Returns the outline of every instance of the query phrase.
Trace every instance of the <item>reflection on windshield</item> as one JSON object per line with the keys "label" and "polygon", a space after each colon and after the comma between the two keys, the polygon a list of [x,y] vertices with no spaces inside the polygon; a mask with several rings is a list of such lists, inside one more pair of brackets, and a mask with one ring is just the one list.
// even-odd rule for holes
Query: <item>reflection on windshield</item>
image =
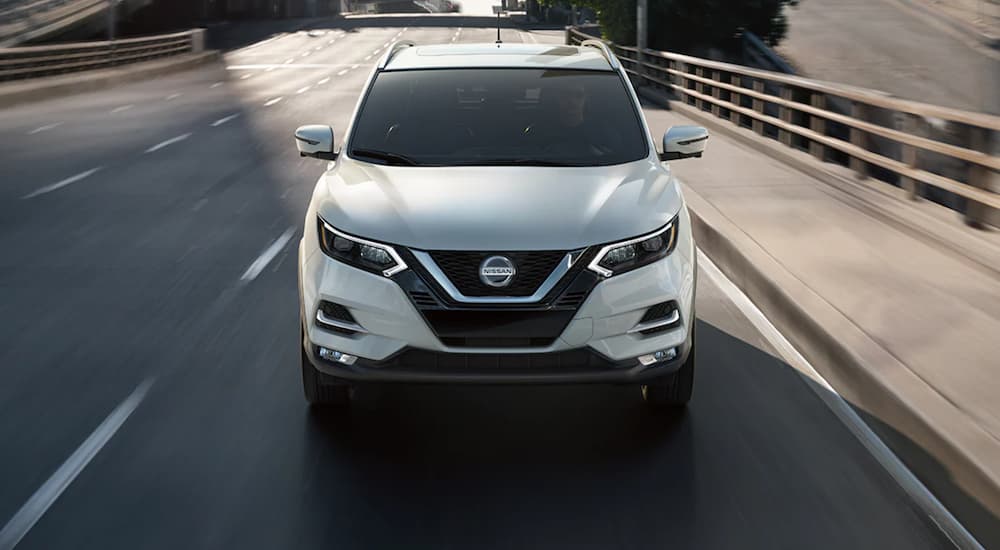
{"label": "reflection on windshield", "polygon": [[429,165],[505,165],[590,166],[620,164],[644,158],[648,152],[645,136],[634,106],[625,86],[617,74],[605,71],[521,69],[453,69],[386,72],[379,74],[365,102],[351,139],[350,156],[366,161],[386,164]]}

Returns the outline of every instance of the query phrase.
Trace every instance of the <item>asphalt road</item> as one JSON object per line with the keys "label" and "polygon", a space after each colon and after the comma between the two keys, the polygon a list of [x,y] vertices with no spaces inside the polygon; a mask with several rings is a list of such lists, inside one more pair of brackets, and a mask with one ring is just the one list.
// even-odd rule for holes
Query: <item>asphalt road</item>
{"label": "asphalt road", "polygon": [[[226,56],[226,64],[89,94],[0,111],[0,463],[0,526],[13,517],[93,433],[108,440],[21,541],[17,549],[122,548],[946,548],[950,545],[794,371],[774,356],[768,344],[709,277],[701,276],[698,296],[700,361],[694,400],[685,415],[651,415],[629,387],[366,387],[350,416],[338,418],[310,412],[302,398],[299,376],[294,252],[307,202],[323,164],[296,156],[291,131],[302,123],[328,123],[342,131],[376,55],[396,37],[423,43],[493,41],[495,30],[426,25],[416,18],[339,21],[328,33],[293,33]],[[253,278],[248,267],[289,228],[296,236]],[[101,423],[120,405],[134,411],[116,431]],[[506,40],[558,41],[559,35],[504,31]]]}

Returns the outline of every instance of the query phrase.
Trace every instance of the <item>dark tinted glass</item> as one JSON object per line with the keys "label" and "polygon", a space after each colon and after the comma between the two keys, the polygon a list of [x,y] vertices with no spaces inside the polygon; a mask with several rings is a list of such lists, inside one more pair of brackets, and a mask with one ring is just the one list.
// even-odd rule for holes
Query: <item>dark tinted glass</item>
{"label": "dark tinted glass", "polygon": [[648,151],[644,131],[625,85],[615,73],[592,71],[524,69],[451,69],[384,72],[377,76],[353,130],[349,155],[360,160],[399,165],[546,165],[589,166],[618,164],[643,159]]}

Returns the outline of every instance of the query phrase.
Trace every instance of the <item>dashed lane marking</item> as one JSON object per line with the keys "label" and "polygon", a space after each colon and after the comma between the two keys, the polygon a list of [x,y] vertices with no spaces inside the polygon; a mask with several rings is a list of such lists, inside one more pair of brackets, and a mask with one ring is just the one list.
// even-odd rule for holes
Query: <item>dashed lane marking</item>
{"label": "dashed lane marking", "polygon": [[284,97],[276,97],[265,102],[264,106],[267,107],[274,105],[282,101]]}
{"label": "dashed lane marking", "polygon": [[240,116],[237,114],[233,114],[217,120],[210,125],[213,127],[217,127],[222,125]]}
{"label": "dashed lane marking", "polygon": [[22,197],[22,199],[29,199],[61,188],[80,181],[88,177],[101,170],[103,167],[97,167],[92,169],[67,178],[58,182],[41,188]]}
{"label": "dashed lane marking", "polygon": [[115,114],[126,111],[134,107],[133,103],[128,105],[126,105],[118,107],[109,112],[112,114]]}
{"label": "dashed lane marking", "polygon": [[186,133],[164,141],[155,145],[151,147],[144,152],[147,154],[152,153],[160,150],[168,146],[185,140],[189,138],[193,133]]}
{"label": "dashed lane marking", "polygon": [[330,81],[331,79],[330,77],[326,77],[317,82],[317,85],[323,85]]}
{"label": "dashed lane marking", "polygon": [[250,265],[240,278],[243,281],[248,282],[254,280],[281,251],[291,239],[294,233],[294,227],[290,227],[266,248]]}
{"label": "dashed lane marking", "polygon": [[117,432],[141,403],[154,382],[154,378],[148,378],[139,384],[126,399],[115,408],[94,431],[38,489],[15,514],[0,532],[0,550],[11,550],[17,545],[91,461]]}
{"label": "dashed lane marking", "polygon": [[297,90],[296,94],[302,94],[310,90],[311,88],[311,86],[305,86]]}
{"label": "dashed lane marking", "polygon": [[39,127],[27,132],[28,135],[32,135],[53,129],[63,124],[62,122],[58,122],[50,124]]}
{"label": "dashed lane marking", "polygon": [[346,69],[339,71],[337,74],[337,76],[342,76],[348,72],[348,69]]}

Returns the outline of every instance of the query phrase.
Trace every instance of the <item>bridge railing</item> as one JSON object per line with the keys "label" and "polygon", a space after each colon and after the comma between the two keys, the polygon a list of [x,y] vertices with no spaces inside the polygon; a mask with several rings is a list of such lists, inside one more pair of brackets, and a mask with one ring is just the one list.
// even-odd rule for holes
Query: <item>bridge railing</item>
{"label": "bridge railing", "polygon": [[204,50],[204,31],[200,29],[162,35],[107,41],[73,43],[53,45],[9,48],[0,48],[0,81],[14,80],[112,67],[186,53],[196,53]]}
{"label": "bridge railing", "polygon": [[[657,88],[694,107],[792,147],[806,150],[820,160],[844,163],[863,176],[874,176],[900,185],[912,199],[930,196],[943,203],[963,211],[968,223],[1000,226],[1000,159],[997,155],[997,134],[1000,130],[1000,117],[905,100],[884,93],[662,51],[644,50],[609,43],[628,73],[641,84]],[[594,36],[571,27],[566,32],[567,43],[576,44]]]}

